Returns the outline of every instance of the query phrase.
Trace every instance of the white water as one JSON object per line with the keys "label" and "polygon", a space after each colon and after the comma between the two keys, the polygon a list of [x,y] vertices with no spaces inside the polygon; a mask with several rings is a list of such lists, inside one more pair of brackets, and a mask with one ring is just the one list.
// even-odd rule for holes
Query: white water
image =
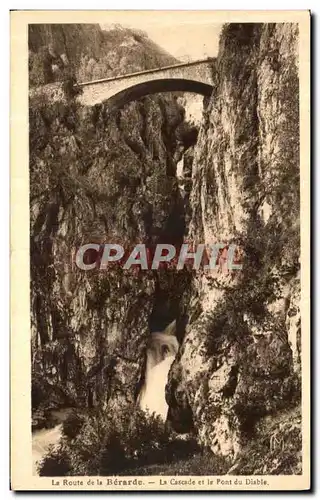
{"label": "white water", "polygon": [[[50,429],[42,429],[33,431],[32,436],[32,465],[33,475],[38,475],[37,468],[38,464],[46,454],[51,444],[52,445],[57,445],[59,442],[62,435],[62,426],[60,422],[59,424],[54,427]],[[52,411],[52,416],[61,422],[66,419],[69,414],[71,410],[69,409],[64,409],[62,410]]]}
{"label": "white water", "polygon": [[47,452],[50,445],[57,445],[61,437],[62,425],[60,424],[55,427],[51,429],[44,429],[38,430],[33,432],[32,437],[32,453],[33,471],[33,475],[38,475],[37,468],[38,462],[40,462]]}
{"label": "white water", "polygon": [[203,96],[196,94],[189,93],[185,93],[183,96],[178,99],[179,103],[182,104],[185,109],[185,119],[190,122],[192,122],[196,125],[200,126],[202,120],[203,110],[203,100],[204,100]]}
{"label": "white water", "polygon": [[142,410],[149,413],[155,413],[161,416],[164,421],[167,418],[168,406],[165,399],[165,388],[167,383],[169,370],[174,360],[179,347],[178,341],[175,336],[164,333],[152,333],[147,351],[147,361],[146,366],[145,381],[139,396],[139,405]]}
{"label": "white water", "polygon": [[[168,326],[164,332],[159,332],[151,334],[147,354],[145,381],[139,396],[139,405],[141,409],[149,413],[155,413],[161,416],[163,420],[166,420],[168,410],[168,406],[165,399],[165,387],[167,383],[168,375],[171,366],[179,349],[179,344],[173,332],[175,331],[175,322]],[[71,409],[65,409],[58,411],[53,411],[52,414],[60,423],[53,428],[36,430],[32,434],[32,445],[33,475],[37,475],[37,465],[43,458],[51,445],[57,445],[61,439],[62,433],[62,427],[61,423],[68,415]]]}

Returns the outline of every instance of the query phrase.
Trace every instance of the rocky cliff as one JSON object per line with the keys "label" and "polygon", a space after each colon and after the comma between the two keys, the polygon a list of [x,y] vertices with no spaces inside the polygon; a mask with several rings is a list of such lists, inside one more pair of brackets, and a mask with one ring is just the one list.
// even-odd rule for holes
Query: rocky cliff
{"label": "rocky cliff", "polygon": [[[31,295],[33,376],[33,405],[40,424],[43,409],[74,405],[87,406],[124,404],[135,400],[143,370],[147,340],[150,329],[162,328],[173,319],[183,322],[184,312],[180,307],[180,298],[190,278],[187,272],[174,277],[172,273],[144,272],[135,274],[117,269],[85,273],[74,264],[75,254],[81,245],[91,243],[119,242],[129,251],[136,242],[151,244],[168,241],[175,244],[181,242],[186,231],[183,201],[175,174],[176,166],[184,151],[197,141],[194,129],[184,121],[185,111],[174,96],[168,94],[144,99],[126,106],[123,110],[110,114],[106,104],[84,108],[71,98],[52,103],[44,91],[39,96],[30,95],[30,125]],[[30,29],[30,48],[36,53],[52,38],[57,54],[69,49],[68,64],[74,68],[79,66],[79,54],[68,39],[64,41],[64,35],[79,37],[79,46],[92,33],[85,51],[97,50],[115,64],[113,74],[123,71],[121,57],[111,57],[114,51],[121,55],[121,46],[98,46],[95,39],[109,39],[115,32],[103,33],[95,27],[74,27],[69,30],[59,27],[36,26]],[[141,35],[141,43],[125,44],[122,50],[136,62],[134,66],[126,60],[126,70],[146,69],[153,65],[169,63],[172,59]],[[115,30],[123,41],[139,36],[127,30]],[[146,48],[154,54],[151,59],[143,56]]]}
{"label": "rocky cliff", "polygon": [[[275,415],[279,410],[295,405],[299,397],[300,349],[299,281],[299,96],[297,58],[298,27],[291,25],[247,25],[226,25],[221,36],[214,92],[204,116],[194,155],[191,198],[192,216],[189,229],[189,239],[193,241],[236,243],[243,251],[243,270],[231,272],[225,270],[223,264],[214,272],[195,276],[190,305],[190,314],[197,309],[197,319],[189,322],[182,346],[172,368],[167,391],[171,420],[177,429],[192,416],[201,443],[217,453],[235,457],[257,436],[256,425],[267,415]],[[265,473],[266,459],[264,464],[251,464],[250,473]]]}
{"label": "rocky cliff", "polygon": [[[262,432],[267,440],[278,430],[268,428],[268,418],[278,417],[283,429],[296,410],[300,397],[299,234],[299,88],[297,66],[297,26],[288,24],[225,25],[221,36],[214,91],[203,115],[196,147],[189,143],[189,130],[184,121],[184,110],[172,96],[146,98],[110,115],[105,104],[86,108],[72,102],[44,103],[34,98],[30,106],[31,239],[33,394],[33,408],[64,405],[100,406],[111,409],[133,403],[142,384],[149,331],[163,329],[173,318],[178,320],[178,336],[181,346],[170,372],[166,392],[171,425],[178,433],[196,430],[199,443],[216,454],[239,460]],[[72,253],[83,243],[117,241],[129,246],[136,242],[166,242],[180,244],[184,238],[198,243],[236,243],[241,250],[243,270],[229,273],[223,263],[214,273],[200,272],[144,271],[128,274],[116,268],[105,272],[83,272],[74,266]],[[300,417],[295,413],[289,431],[295,435],[294,466],[299,471]],[[257,461],[246,468],[247,474],[271,472],[281,466]],[[186,191],[179,186],[175,167],[188,147],[185,157]],[[113,71],[121,71],[123,58],[113,46],[118,61]],[[132,53],[134,44],[125,42],[119,53]],[[136,52],[135,63],[145,69]],[[54,51],[64,54],[66,45],[62,47]],[[93,52],[103,45],[94,42]],[[103,57],[114,60],[108,51]],[[48,44],[46,32],[40,36]]]}
{"label": "rocky cliff", "polygon": [[29,26],[29,82],[32,87],[62,80],[67,75],[73,75],[79,82],[115,76],[128,73],[173,64],[178,61],[149,39],[143,31],[123,28],[119,26],[109,30],[102,30],[97,24],[34,24]]}

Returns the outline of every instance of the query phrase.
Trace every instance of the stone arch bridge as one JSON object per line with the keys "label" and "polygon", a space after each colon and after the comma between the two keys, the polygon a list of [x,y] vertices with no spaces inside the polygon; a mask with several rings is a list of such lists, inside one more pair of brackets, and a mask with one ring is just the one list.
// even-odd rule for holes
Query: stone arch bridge
{"label": "stone arch bridge", "polygon": [[198,93],[204,96],[210,96],[213,89],[213,76],[215,59],[209,58],[204,60],[199,60],[187,63],[181,63],[174,65],[142,71],[115,77],[80,83],[76,84],[82,91],[77,99],[84,105],[90,106],[109,100],[112,107],[120,107],[129,102],[135,100],[144,96],[161,92],[168,92],[177,91]]}

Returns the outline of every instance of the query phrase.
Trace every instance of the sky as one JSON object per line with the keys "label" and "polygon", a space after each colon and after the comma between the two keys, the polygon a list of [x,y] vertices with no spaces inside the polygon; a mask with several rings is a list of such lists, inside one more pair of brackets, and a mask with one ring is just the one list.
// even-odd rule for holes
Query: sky
{"label": "sky", "polygon": [[[178,22],[178,18],[173,20],[167,19],[148,19],[142,20],[137,18],[130,19],[119,19],[116,21],[124,27],[139,29],[147,33],[152,40],[171,54],[177,58],[189,57],[192,60],[210,57],[216,57],[218,48],[219,35],[222,25],[216,23],[208,22],[203,18],[194,20],[190,19]],[[104,29],[109,29],[113,27],[115,23],[104,23],[100,25]]]}

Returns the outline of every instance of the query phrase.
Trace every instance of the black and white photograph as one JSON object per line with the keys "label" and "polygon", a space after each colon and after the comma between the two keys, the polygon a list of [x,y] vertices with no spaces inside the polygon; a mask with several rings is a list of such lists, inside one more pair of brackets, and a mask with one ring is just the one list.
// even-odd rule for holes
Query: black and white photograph
{"label": "black and white photograph", "polygon": [[[239,15],[221,12],[103,11],[100,16],[88,11],[41,13],[12,12],[15,38],[19,39],[19,21],[23,21],[25,52],[21,65],[27,72],[21,88],[12,94],[21,96],[27,124],[22,134],[13,136],[18,158],[20,144],[28,148],[25,168],[13,157],[13,198],[17,203],[15,234],[24,259],[25,279],[16,279],[13,285],[18,310],[25,303],[23,323],[13,323],[13,334],[25,340],[12,340],[12,389],[17,398],[12,408],[13,488],[63,490],[275,490],[306,489],[310,488],[309,287],[308,237],[310,173],[309,158],[309,11],[243,13]],[[16,72],[21,51],[16,41]]]}

